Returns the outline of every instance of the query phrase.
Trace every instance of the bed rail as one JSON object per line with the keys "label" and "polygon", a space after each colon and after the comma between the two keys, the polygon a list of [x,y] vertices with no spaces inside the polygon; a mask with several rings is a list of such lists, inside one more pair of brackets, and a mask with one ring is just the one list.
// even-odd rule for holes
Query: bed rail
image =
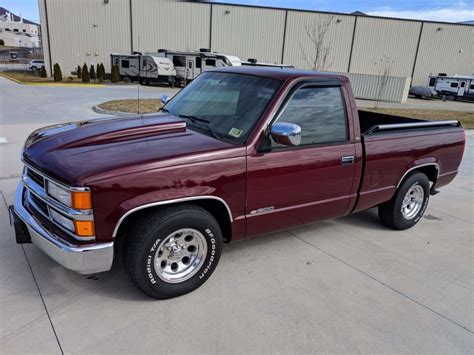
{"label": "bed rail", "polygon": [[395,130],[400,130],[422,128],[447,127],[451,126],[452,127],[457,127],[462,126],[460,122],[456,120],[445,120],[443,121],[431,121],[421,122],[405,123],[389,124],[385,124],[375,125],[369,128],[366,132],[366,134],[374,134],[380,132],[387,132]]}

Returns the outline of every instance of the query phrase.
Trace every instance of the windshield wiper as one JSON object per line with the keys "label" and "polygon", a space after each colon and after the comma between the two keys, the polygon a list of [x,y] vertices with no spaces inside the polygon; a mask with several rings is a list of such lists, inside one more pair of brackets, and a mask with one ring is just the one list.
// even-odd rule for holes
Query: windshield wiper
{"label": "windshield wiper", "polygon": [[189,120],[194,123],[198,122],[200,123],[204,123],[204,124],[200,126],[204,126],[210,132],[213,137],[217,139],[221,139],[222,137],[210,127],[210,122],[207,120],[206,119],[190,115],[185,115],[179,114],[177,115],[181,118],[189,119]]}

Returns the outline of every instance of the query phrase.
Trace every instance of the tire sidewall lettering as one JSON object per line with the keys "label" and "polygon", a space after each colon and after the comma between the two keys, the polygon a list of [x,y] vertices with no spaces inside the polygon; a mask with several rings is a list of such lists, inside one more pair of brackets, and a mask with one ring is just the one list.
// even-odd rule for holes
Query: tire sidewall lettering
{"label": "tire sidewall lettering", "polygon": [[160,237],[156,239],[152,246],[149,250],[146,259],[145,271],[146,271],[148,278],[151,284],[156,284],[156,280],[154,272],[154,264],[153,266],[154,257],[157,251],[157,249],[161,241]]}

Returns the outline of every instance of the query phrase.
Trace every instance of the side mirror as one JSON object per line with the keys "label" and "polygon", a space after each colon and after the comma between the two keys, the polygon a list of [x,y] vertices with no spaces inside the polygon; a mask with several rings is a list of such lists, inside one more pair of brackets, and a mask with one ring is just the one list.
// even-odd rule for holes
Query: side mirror
{"label": "side mirror", "polygon": [[301,128],[298,124],[283,122],[277,122],[272,126],[271,131],[271,136],[276,143],[288,146],[298,146],[301,142]]}
{"label": "side mirror", "polygon": [[166,95],[161,95],[160,99],[163,105],[164,105],[171,99]]}

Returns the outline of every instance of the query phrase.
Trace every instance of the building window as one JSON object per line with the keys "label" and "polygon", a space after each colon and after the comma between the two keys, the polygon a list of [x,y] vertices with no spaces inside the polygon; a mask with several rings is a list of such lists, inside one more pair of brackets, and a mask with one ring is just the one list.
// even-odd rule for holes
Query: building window
{"label": "building window", "polygon": [[458,87],[458,83],[456,82],[454,82],[450,84],[450,87],[453,88],[457,88]]}
{"label": "building window", "polygon": [[471,84],[470,86],[470,90],[474,90],[474,84]]}
{"label": "building window", "polygon": [[430,78],[429,85],[430,87],[434,87],[436,83],[436,78]]}
{"label": "building window", "polygon": [[196,68],[201,68],[202,62],[202,61],[201,57],[196,57]]}
{"label": "building window", "polygon": [[[347,123],[345,109],[340,87],[303,87],[294,93],[280,117],[278,121],[298,124],[302,129],[301,146],[310,145],[339,142],[347,140]],[[285,147],[272,141],[272,147],[279,148]]]}
{"label": "building window", "polygon": [[184,56],[173,56],[173,65],[176,67],[185,67],[186,65],[186,57]]}
{"label": "building window", "polygon": [[122,63],[122,68],[129,68],[129,60],[122,60],[121,65]]}
{"label": "building window", "polygon": [[[5,45],[5,43],[3,39],[0,39],[0,45],[3,46]],[[472,86],[474,86],[473,84]]]}
{"label": "building window", "polygon": [[19,32],[19,30],[18,29],[14,29],[14,32]]}
{"label": "building window", "polygon": [[465,86],[465,82],[461,82],[461,88],[464,88]]}
{"label": "building window", "polygon": [[26,29],[21,30],[25,33],[26,33]]}
{"label": "building window", "polygon": [[8,28],[5,28],[5,31],[12,31]]}

